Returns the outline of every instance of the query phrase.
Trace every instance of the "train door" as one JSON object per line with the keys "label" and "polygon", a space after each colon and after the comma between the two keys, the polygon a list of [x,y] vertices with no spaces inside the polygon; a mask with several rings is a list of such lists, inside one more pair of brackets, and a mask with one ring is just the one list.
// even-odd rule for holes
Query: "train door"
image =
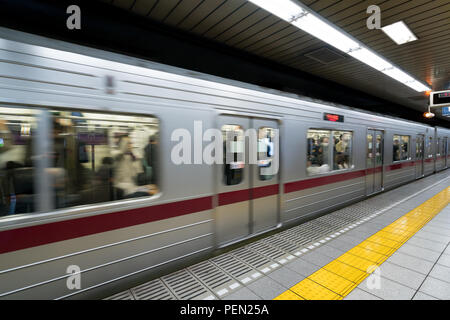
{"label": "train door", "polygon": [[366,164],[366,194],[369,195],[379,192],[383,191],[383,175],[384,153],[384,149],[383,145],[384,141],[384,137],[383,132],[379,130],[369,129],[367,133],[367,141]]}
{"label": "train door", "polygon": [[251,195],[252,201],[251,205],[253,222],[252,233],[257,233],[274,227],[278,224],[279,218],[278,214],[279,194],[279,177],[278,173],[279,165],[279,139],[278,122],[274,120],[258,119],[253,119],[252,124],[258,136],[257,153],[257,163],[252,164],[252,184],[251,182],[252,191]]}
{"label": "train door", "polygon": [[268,120],[232,115],[220,115],[218,119],[218,128],[222,131],[223,143],[223,164],[217,165],[217,184],[218,196],[216,208],[216,218],[217,240],[219,245],[235,242],[248,236],[274,227],[278,224],[279,218],[278,210],[279,196],[278,185],[279,181],[278,164],[275,159],[278,153],[278,123],[274,120]]}
{"label": "train door", "polygon": [[420,178],[424,176],[424,150],[425,152],[424,145],[424,135],[417,135],[416,140],[416,160],[415,164],[416,174],[416,179]]}

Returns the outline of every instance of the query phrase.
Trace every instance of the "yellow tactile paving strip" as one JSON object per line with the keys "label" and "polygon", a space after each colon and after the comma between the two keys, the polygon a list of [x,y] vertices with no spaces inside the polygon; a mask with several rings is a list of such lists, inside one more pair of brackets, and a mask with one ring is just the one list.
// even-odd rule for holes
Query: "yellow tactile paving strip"
{"label": "yellow tactile paving strip", "polygon": [[409,212],[397,220],[376,233],[339,257],[275,298],[275,300],[341,300],[347,295],[398,249],[410,238],[450,203],[450,187],[447,188]]}

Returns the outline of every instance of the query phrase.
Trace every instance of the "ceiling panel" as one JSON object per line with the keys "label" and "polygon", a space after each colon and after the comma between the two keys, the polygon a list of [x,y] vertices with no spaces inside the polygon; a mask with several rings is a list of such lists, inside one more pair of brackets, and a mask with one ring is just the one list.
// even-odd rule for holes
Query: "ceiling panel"
{"label": "ceiling panel", "polygon": [[[427,99],[425,95],[420,99],[420,94],[344,54],[345,58],[327,64],[323,64],[304,55],[328,45],[244,0],[103,0],[123,9],[233,47],[270,59],[274,61],[339,83],[420,110],[425,110]],[[338,26],[415,77],[432,85],[437,91],[444,84],[450,81],[450,0],[303,0],[302,2],[332,23]],[[382,26],[403,20],[418,37],[418,41],[398,46],[380,30],[369,30],[366,25],[366,21],[369,16],[366,12],[367,7],[374,4],[380,6]]]}

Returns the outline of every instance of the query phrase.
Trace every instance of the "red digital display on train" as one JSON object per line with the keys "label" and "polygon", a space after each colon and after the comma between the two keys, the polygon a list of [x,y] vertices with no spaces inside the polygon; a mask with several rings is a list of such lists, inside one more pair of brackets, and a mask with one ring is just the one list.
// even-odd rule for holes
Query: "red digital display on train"
{"label": "red digital display on train", "polygon": [[340,115],[325,113],[323,119],[327,121],[336,122],[344,122],[344,116]]}

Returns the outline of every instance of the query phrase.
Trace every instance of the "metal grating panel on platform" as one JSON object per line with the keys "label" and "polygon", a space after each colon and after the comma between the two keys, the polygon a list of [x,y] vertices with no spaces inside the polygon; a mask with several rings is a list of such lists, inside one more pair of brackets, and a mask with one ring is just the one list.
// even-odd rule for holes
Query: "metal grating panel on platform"
{"label": "metal grating panel on platform", "polygon": [[138,300],[175,300],[176,298],[164,284],[161,280],[157,279],[144,284],[134,288],[130,290],[134,296]]}
{"label": "metal grating panel on platform", "polygon": [[134,300],[134,298],[130,291],[131,290],[127,290],[123,292],[121,292],[119,293],[109,297],[108,297],[103,300]]}
{"label": "metal grating panel on platform", "polygon": [[249,265],[255,269],[265,268],[263,267],[271,264],[271,260],[267,258],[261,254],[250,249],[246,247],[242,247],[234,250],[230,253],[232,254],[239,259]]}
{"label": "metal grating panel on platform", "polygon": [[274,235],[262,240],[263,241],[282,250],[286,252],[294,252],[299,249],[299,246],[292,242],[276,235]]}
{"label": "metal grating panel on platform", "polygon": [[252,268],[251,268],[247,265],[231,255],[232,254],[225,254],[212,259],[211,261],[223,269],[232,276],[235,277],[239,277],[244,274],[252,271]]}
{"label": "metal grating panel on platform", "polygon": [[191,273],[196,277],[212,291],[218,296],[221,297],[232,292],[234,290],[242,286],[234,279],[211,262],[208,260],[190,267],[188,268]]}
{"label": "metal grating panel on platform", "polygon": [[211,294],[200,281],[199,281],[190,273],[185,269],[163,277],[161,279],[168,288],[173,292],[177,299],[182,300],[197,299],[201,299],[205,297],[210,296]]}
{"label": "metal grating panel on platform", "polygon": [[276,260],[286,254],[286,253],[275,247],[269,245],[263,241],[258,241],[248,245],[248,248],[273,260]]}

